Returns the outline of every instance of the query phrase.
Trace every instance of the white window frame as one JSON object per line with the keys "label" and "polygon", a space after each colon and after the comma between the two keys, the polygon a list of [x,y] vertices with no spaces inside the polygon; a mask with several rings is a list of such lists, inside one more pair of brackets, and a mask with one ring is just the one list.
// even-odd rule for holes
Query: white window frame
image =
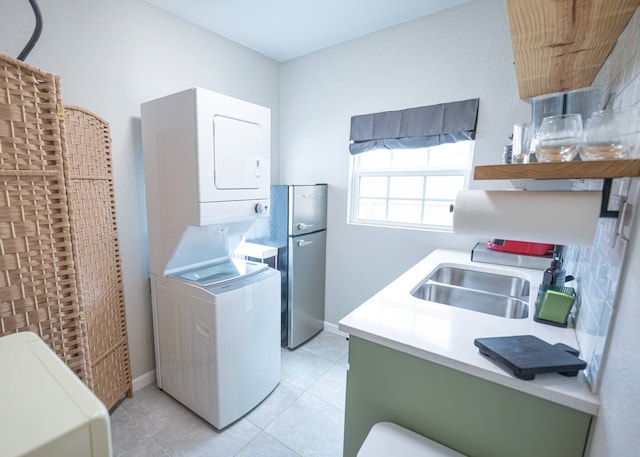
{"label": "white window frame", "polygon": [[[463,189],[468,189],[472,167],[475,142],[469,140],[469,155],[467,165],[463,168],[454,167],[448,168],[431,168],[404,170],[384,169],[363,171],[358,168],[358,162],[360,154],[367,154],[367,152],[351,156],[350,161],[348,208],[347,223],[355,225],[378,226],[383,227],[444,232],[452,232],[452,226],[434,225],[419,223],[402,222],[376,219],[366,219],[358,217],[358,211],[360,196],[359,182],[361,177],[408,177],[419,176],[423,177],[438,176],[462,176],[464,180]],[[395,200],[422,201],[421,220],[425,201],[440,201],[451,203],[451,199],[431,198],[426,194],[424,187],[422,199],[389,197],[390,186],[387,184],[387,195],[383,197],[362,197],[368,199],[379,199],[386,202],[386,210],[388,218],[389,199]],[[426,178],[422,186],[426,186]]]}

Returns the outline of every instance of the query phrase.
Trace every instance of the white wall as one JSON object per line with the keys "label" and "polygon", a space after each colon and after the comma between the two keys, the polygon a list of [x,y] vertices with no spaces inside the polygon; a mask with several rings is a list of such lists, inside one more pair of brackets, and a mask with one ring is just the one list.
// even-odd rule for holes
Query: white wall
{"label": "white wall", "polygon": [[[278,138],[279,68],[276,62],[138,0],[41,0],[40,5],[44,20],[44,28],[40,40],[25,62],[61,77],[62,99],[65,104],[81,106],[110,122],[111,129],[117,218],[122,260],[127,320],[132,370],[134,378],[154,369],[149,282],[148,278],[148,257],[139,108],[140,103],[186,88],[200,86],[272,108],[273,151],[277,153]],[[0,11],[0,52],[16,58],[32,34],[34,19],[29,3],[24,0],[2,0]],[[278,175],[277,154],[273,158],[273,177]]]}
{"label": "white wall", "polygon": [[[438,247],[471,249],[476,241],[447,233],[365,227],[346,224],[349,165],[348,141],[351,116],[480,97],[474,164],[499,163],[502,159],[502,149],[514,123],[530,119],[530,106],[519,99],[504,0],[476,0],[461,6],[395,27],[285,63],[281,68],[281,183],[294,184],[325,182],[329,183],[329,196],[326,307],[326,320],[335,323],[421,258]],[[475,183],[474,187],[503,186],[507,183]]]}
{"label": "white wall", "polygon": [[[640,307],[638,301],[640,294],[640,223],[640,213],[636,206],[634,219],[631,223],[634,228],[628,246],[620,285],[621,291],[616,305],[617,309],[613,324],[609,331],[609,339],[606,359],[603,371],[599,394],[601,403],[599,412],[592,430],[590,450],[588,455],[592,457],[612,456],[636,456],[640,447],[640,382],[640,366],[638,352],[640,321]],[[640,201],[640,178],[635,178],[634,191],[636,201]]]}

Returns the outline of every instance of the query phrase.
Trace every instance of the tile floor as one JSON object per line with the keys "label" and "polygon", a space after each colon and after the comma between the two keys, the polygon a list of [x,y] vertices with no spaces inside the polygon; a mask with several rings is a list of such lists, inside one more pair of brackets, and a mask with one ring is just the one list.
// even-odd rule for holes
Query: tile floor
{"label": "tile floor", "polygon": [[197,457],[204,456],[227,457],[342,457],[344,412],[348,342],[344,337],[323,331],[309,342],[293,351],[282,349],[282,372],[280,384],[263,402],[247,415],[222,431],[217,430],[152,384],[134,393],[133,399],[125,399],[111,415],[111,426],[114,457]]}

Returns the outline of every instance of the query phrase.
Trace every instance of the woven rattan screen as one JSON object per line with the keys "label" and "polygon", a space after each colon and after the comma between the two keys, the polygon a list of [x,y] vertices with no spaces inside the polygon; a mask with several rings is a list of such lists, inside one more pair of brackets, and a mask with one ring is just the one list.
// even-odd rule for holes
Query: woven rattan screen
{"label": "woven rattan screen", "polygon": [[62,105],[56,76],[40,71],[12,58],[0,55],[0,335],[22,331],[35,331],[82,380],[90,383],[81,318],[83,314],[77,296],[63,162],[63,140],[60,113]]}
{"label": "woven rattan screen", "polygon": [[68,188],[72,239],[78,289],[78,299],[85,310],[88,339],[89,358],[91,362],[92,389],[109,410],[126,395],[131,396],[131,381],[120,256],[116,223],[112,171],[109,127],[108,123],[82,108],[65,106],[65,131],[67,151]]}

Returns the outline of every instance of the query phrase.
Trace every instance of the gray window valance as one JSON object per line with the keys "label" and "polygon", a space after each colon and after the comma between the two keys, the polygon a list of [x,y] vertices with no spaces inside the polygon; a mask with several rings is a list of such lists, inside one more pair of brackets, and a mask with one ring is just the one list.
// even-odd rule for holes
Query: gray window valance
{"label": "gray window valance", "polygon": [[442,144],[475,139],[479,98],[461,101],[395,111],[355,116],[351,117],[350,154],[357,154],[371,150],[383,148],[390,149],[429,147]]}

